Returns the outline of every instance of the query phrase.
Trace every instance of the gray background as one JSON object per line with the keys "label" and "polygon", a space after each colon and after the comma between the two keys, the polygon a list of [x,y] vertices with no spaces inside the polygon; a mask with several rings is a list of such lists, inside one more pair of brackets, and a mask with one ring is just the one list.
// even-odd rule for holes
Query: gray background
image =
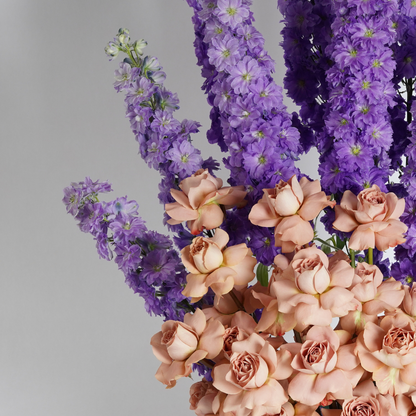
{"label": "gray background", "polygon": [[[137,146],[124,115],[123,97],[112,89],[113,73],[119,62],[109,62],[102,49],[121,27],[129,27],[133,39],[144,38],[149,42],[147,53],[158,57],[168,76],[165,86],[179,95],[181,108],[175,117],[198,120],[204,125],[195,142],[205,156],[221,157],[216,147],[205,144],[205,132],[209,125],[209,108],[201,89],[200,69],[194,63],[192,12],[184,0],[0,0],[1,77],[0,114],[1,219],[2,223],[0,309],[0,416],[190,415],[188,393],[192,380],[182,379],[174,389],[168,391],[153,378],[159,363],[153,356],[149,343],[151,336],[160,330],[161,320],[146,315],[142,300],[124,284],[124,277],[115,264],[98,259],[94,242],[89,235],[81,233],[61,202],[64,187],[87,176],[112,182],[114,191],[108,198],[127,195],[139,202],[141,215],[146,219],[149,228],[162,231],[162,209],[157,200],[159,174],[148,169],[137,153]],[[276,61],[276,82],[282,86],[284,66],[280,46],[280,17],[274,0],[253,0],[256,26],[266,38],[266,48]],[[316,178],[316,169],[304,161],[303,171]]]}

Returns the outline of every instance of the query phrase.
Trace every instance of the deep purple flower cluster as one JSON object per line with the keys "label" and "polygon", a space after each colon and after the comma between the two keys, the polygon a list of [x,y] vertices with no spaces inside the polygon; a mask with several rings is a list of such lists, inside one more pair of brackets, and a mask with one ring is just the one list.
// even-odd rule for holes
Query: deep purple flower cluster
{"label": "deep purple flower cluster", "polygon": [[388,177],[390,173],[390,160],[388,152],[392,144],[392,130],[388,108],[395,105],[393,98],[396,94],[392,81],[395,64],[390,47],[395,40],[397,34],[393,29],[393,16],[397,9],[397,2],[388,0],[361,2],[347,0],[337,3],[335,19],[332,26],[334,36],[326,51],[332,58],[335,64],[326,72],[330,93],[329,101],[330,109],[325,118],[326,129],[319,137],[318,149],[321,155],[319,169],[322,179],[322,185],[326,192],[341,195],[347,188],[356,194],[364,188],[376,184],[385,191]]}
{"label": "deep purple flower cluster", "polygon": [[332,66],[332,62],[326,54],[326,49],[331,40],[331,25],[334,19],[333,2],[326,0],[318,0],[311,2],[307,0],[295,0],[293,1],[278,1],[278,7],[284,18],[283,22],[285,26],[281,33],[283,38],[281,45],[284,51],[284,57],[287,70],[284,80],[284,85],[287,91],[287,95],[293,99],[296,104],[300,105],[300,115],[305,128],[299,128],[301,136],[301,143],[306,153],[312,145],[316,146],[316,134],[324,130],[324,115],[327,110],[329,94],[326,76],[326,71]]}
{"label": "deep purple flower cluster", "polygon": [[77,220],[81,231],[91,234],[96,241],[96,245],[99,256],[107,260],[114,259],[119,269],[123,271],[128,285],[145,299],[145,308],[149,314],[161,315],[166,319],[181,320],[190,307],[186,299],[181,293],[186,280],[186,274],[177,252],[173,249],[171,240],[167,237],[156,232],[148,231],[143,220],[138,214],[138,205],[136,201],[128,201],[126,197],[118,198],[110,202],[100,202],[97,194],[112,191],[109,183],[92,182],[89,177],[82,182],[74,183],[64,189],[64,196],[63,200],[68,212]]}

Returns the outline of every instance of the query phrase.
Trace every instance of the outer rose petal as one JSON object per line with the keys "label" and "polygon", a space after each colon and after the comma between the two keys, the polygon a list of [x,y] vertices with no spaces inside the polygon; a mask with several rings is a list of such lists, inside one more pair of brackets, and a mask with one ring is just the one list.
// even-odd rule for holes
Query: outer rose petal
{"label": "outer rose petal", "polygon": [[206,328],[201,337],[197,348],[202,350],[207,351],[207,359],[213,359],[218,355],[222,349],[223,345],[223,336],[225,332],[224,326],[217,320],[213,319],[209,320]]}
{"label": "outer rose petal", "polygon": [[198,218],[198,212],[192,209],[187,208],[176,202],[172,203],[165,204],[165,208],[166,212],[171,218],[169,221],[175,221],[178,223],[189,220],[194,220]]}
{"label": "outer rose petal", "polygon": [[204,274],[193,274],[191,273],[187,275],[187,284],[182,292],[185,297],[190,297],[198,300],[208,292],[208,288],[205,283],[208,275]]}
{"label": "outer rose petal", "polygon": [[280,217],[277,217],[275,212],[271,210],[269,205],[266,200],[265,202],[262,198],[258,203],[253,206],[248,217],[251,222],[255,225],[266,227],[273,227],[277,225],[280,221]]}
{"label": "outer rose petal", "polygon": [[317,375],[310,375],[299,373],[289,382],[288,392],[291,398],[294,400],[310,406],[317,405],[322,401],[326,394],[324,394],[317,392],[315,386]]}
{"label": "outer rose petal", "polygon": [[213,379],[213,385],[220,391],[230,395],[234,395],[239,393],[243,390],[238,386],[231,382],[227,381],[226,376],[230,369],[230,363],[221,364],[214,366],[212,373]]}
{"label": "outer rose petal", "polygon": [[338,230],[345,232],[350,232],[356,228],[357,228],[359,224],[355,219],[354,215],[350,212],[342,208],[342,207],[338,205],[333,209],[335,209],[335,213],[336,217],[335,221],[333,223],[333,227]]}
{"label": "outer rose petal", "polygon": [[188,325],[193,328],[198,335],[199,336],[203,333],[206,327],[206,318],[204,313],[201,309],[197,308],[194,313],[194,314],[187,313],[184,317],[184,323]]}
{"label": "outer rose petal", "polygon": [[313,220],[319,213],[323,209],[332,203],[328,201],[326,194],[323,191],[318,193],[313,194],[305,199],[303,204],[298,213],[304,220],[309,221]]}
{"label": "outer rose petal", "polygon": [[298,215],[293,215],[285,218],[277,225],[275,230],[275,234],[278,234],[281,240],[291,242],[297,245],[301,245],[309,243],[313,239],[314,235],[313,229],[309,222],[304,220]]}

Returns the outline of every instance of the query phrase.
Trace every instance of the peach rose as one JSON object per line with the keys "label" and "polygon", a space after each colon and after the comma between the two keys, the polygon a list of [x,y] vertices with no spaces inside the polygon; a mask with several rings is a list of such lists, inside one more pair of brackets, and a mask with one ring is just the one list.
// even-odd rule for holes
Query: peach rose
{"label": "peach rose", "polygon": [[223,346],[223,341],[224,327],[220,322],[212,319],[207,322],[204,314],[200,309],[196,309],[194,314],[187,313],[184,318],[184,322],[168,320],[162,326],[162,330],[151,338],[151,343],[154,355],[162,362],[156,374],[156,378],[169,388],[175,386],[177,378],[186,377],[192,372],[192,364],[193,364],[205,358],[212,359],[218,355]]}
{"label": "peach rose", "polygon": [[279,414],[283,405],[288,401],[288,396],[282,386],[277,380],[287,379],[293,371],[290,366],[291,354],[287,351],[276,351],[270,344],[254,332],[250,337],[242,341],[234,342],[232,346],[232,354],[229,362],[214,366],[213,373],[213,385],[220,391],[227,394],[223,408],[224,412],[234,412],[238,414],[248,414],[252,413],[257,415],[272,414]]}
{"label": "peach rose", "polygon": [[214,412],[212,408],[213,401],[218,393],[218,390],[213,386],[212,382],[207,381],[204,377],[204,379],[198,382],[193,384],[190,388],[190,409],[195,411],[197,416],[203,416],[214,415]]}
{"label": "peach rose", "polygon": [[171,194],[176,202],[165,204],[166,213],[171,217],[167,222],[172,225],[179,224],[186,220],[189,228],[194,235],[200,234],[204,228],[210,230],[220,226],[224,219],[224,215],[223,208],[227,209],[236,206],[241,206],[245,205],[244,199],[247,193],[243,186],[231,187],[222,187],[223,182],[221,179],[213,177],[207,170],[200,169],[196,173],[182,181],[179,185],[181,190],[171,189]]}
{"label": "peach rose", "polygon": [[408,285],[403,285],[403,288],[405,292],[403,301],[402,308],[404,311],[406,313],[414,319],[416,318],[416,283],[412,283],[412,287],[406,286]]}
{"label": "peach rose", "polygon": [[363,250],[376,247],[379,251],[384,251],[406,241],[403,235],[407,230],[407,226],[398,219],[404,213],[405,203],[404,199],[398,199],[394,193],[382,193],[377,185],[373,185],[371,188],[365,189],[356,196],[349,190],[345,191],[340,204],[335,207],[336,218],[333,224],[334,228],[340,231],[347,232],[354,231],[349,242],[349,247],[354,250]]}
{"label": "peach rose", "polygon": [[207,292],[210,286],[216,295],[221,296],[231,291],[235,286],[239,289],[247,285],[255,276],[253,270],[257,260],[252,256],[252,252],[244,243],[225,248],[229,240],[228,234],[223,229],[217,229],[214,236],[210,238],[202,237],[195,238],[192,244],[182,249],[182,261],[185,266],[190,272],[187,276],[187,284],[182,294],[187,297],[191,297],[193,302],[200,300]]}
{"label": "peach rose", "polygon": [[314,246],[297,251],[289,266],[272,285],[277,301],[278,311],[284,314],[294,314],[296,323],[296,330],[301,331],[309,325],[330,325],[333,317],[345,316],[351,310],[357,309],[357,305],[352,292],[347,289],[351,284],[354,274],[354,270],[349,263],[341,258],[330,263],[326,254]]}
{"label": "peach rose", "polygon": [[416,383],[416,352],[415,325],[414,320],[400,312],[393,315],[384,316],[381,320],[379,326],[370,322],[365,326],[364,331],[359,334],[357,339],[356,352],[364,369],[372,373],[372,378],[381,394],[389,394],[394,395],[407,393]]}
{"label": "peach rose", "polygon": [[364,372],[360,366],[357,358],[354,354],[354,344],[345,344],[350,338],[350,334],[345,331],[335,331],[329,326],[314,326],[307,333],[306,340],[300,347],[291,364],[294,369],[298,372],[289,384],[288,393],[292,399],[309,406],[317,405],[325,399],[327,395],[336,399],[347,399],[352,397],[352,390],[358,382]]}
{"label": "peach rose", "polygon": [[306,177],[302,177],[299,183],[295,175],[290,178],[288,182],[281,181],[276,185],[274,189],[263,189],[264,195],[252,209],[249,215],[249,219],[253,224],[264,227],[275,227],[275,246],[282,246],[282,252],[286,253],[294,250],[297,245],[303,245],[308,243],[313,240],[314,234],[313,229],[309,222],[315,218],[323,208],[335,205],[335,201],[329,201],[329,199],[321,189],[319,181],[309,181]]}

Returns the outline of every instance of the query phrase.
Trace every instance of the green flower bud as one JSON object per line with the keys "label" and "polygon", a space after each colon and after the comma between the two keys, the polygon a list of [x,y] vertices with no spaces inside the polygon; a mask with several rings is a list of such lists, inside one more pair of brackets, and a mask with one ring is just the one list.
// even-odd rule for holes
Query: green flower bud
{"label": "green flower bud", "polygon": [[113,60],[118,54],[120,50],[118,46],[113,42],[109,42],[109,43],[105,48],[105,52],[110,58],[110,60]]}
{"label": "green flower bud", "polygon": [[127,45],[129,42],[130,41],[129,30],[125,28],[120,28],[117,35],[117,38],[121,45]]}
{"label": "green flower bud", "polygon": [[133,47],[137,55],[141,56],[143,53],[143,49],[147,46],[147,42],[143,39],[141,39],[134,42]]}

